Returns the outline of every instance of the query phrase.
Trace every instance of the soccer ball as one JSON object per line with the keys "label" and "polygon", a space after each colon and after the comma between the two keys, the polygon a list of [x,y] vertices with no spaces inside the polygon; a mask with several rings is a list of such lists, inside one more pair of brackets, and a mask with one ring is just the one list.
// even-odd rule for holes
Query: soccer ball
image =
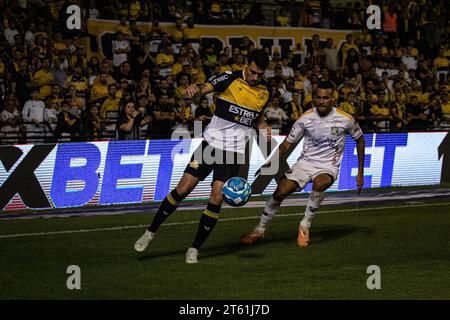
{"label": "soccer ball", "polygon": [[222,189],[223,196],[225,201],[230,205],[235,207],[239,207],[245,205],[248,201],[250,197],[251,193],[251,187],[249,183],[244,179],[240,177],[233,177],[228,180],[224,185]]}

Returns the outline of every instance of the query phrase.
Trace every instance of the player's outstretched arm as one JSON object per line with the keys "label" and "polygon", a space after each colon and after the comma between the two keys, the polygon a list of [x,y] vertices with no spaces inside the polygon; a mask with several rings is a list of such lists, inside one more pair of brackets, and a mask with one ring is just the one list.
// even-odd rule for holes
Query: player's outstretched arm
{"label": "player's outstretched arm", "polygon": [[202,96],[207,94],[213,91],[212,86],[207,85],[203,85],[199,86],[196,84],[190,84],[185,90],[185,95],[190,98],[192,98],[197,94]]}
{"label": "player's outstretched arm", "polygon": [[364,169],[365,149],[365,140],[363,135],[362,135],[357,139],[356,140],[357,145],[358,165],[358,172],[356,178],[358,194],[361,192],[364,182]]}

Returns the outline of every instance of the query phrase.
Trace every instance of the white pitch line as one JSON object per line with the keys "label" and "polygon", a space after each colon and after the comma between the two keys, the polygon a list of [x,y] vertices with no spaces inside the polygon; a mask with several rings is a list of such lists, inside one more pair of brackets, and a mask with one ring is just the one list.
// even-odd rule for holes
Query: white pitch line
{"label": "white pitch line", "polygon": [[[149,225],[139,225],[111,227],[89,229],[69,230],[55,231],[31,233],[0,235],[0,239],[4,239],[24,237],[44,236],[81,233],[124,230],[129,229],[138,229],[147,227]],[[354,212],[376,210],[376,211],[383,210],[403,208],[409,208],[426,207],[437,206],[450,205],[450,202],[444,202],[442,203],[422,204],[376,207],[332,210],[328,210],[317,212],[321,214],[330,213],[337,213]],[[260,219],[260,216],[248,216],[246,217],[226,218],[218,220],[220,222]],[[198,220],[193,221],[166,223],[161,226],[173,226],[194,224],[198,224]],[[293,214],[278,214],[274,217],[288,217],[301,215],[301,213],[297,213]]]}

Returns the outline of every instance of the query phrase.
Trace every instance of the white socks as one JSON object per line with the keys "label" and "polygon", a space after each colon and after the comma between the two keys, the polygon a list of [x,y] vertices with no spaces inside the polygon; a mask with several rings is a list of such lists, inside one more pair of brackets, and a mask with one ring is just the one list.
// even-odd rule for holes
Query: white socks
{"label": "white socks", "polygon": [[278,211],[281,203],[275,200],[274,200],[272,196],[266,203],[263,213],[261,216],[258,226],[254,229],[261,232],[264,232],[267,225],[272,219]]}
{"label": "white socks", "polygon": [[309,196],[307,204],[305,211],[304,217],[299,225],[305,228],[310,228],[311,224],[316,212],[324,198],[325,194],[324,192],[319,192],[312,190]]}
{"label": "white socks", "polygon": [[[301,222],[300,225],[305,228],[310,228],[313,219],[317,210],[320,206],[325,196],[325,192],[319,192],[312,190],[309,196],[307,204],[305,211],[304,217]],[[264,233],[266,227],[278,211],[281,203],[275,200],[271,197],[266,203],[258,225],[255,228],[256,231]]]}

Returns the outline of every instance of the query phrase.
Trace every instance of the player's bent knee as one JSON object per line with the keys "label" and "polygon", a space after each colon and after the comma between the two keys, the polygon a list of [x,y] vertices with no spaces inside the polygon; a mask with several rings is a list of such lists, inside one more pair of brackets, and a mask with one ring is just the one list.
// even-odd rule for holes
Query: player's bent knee
{"label": "player's bent knee", "polygon": [[190,194],[191,191],[195,188],[199,181],[199,179],[190,175],[185,174],[180,181],[176,187],[176,190],[180,195],[185,197]]}
{"label": "player's bent knee", "polygon": [[190,192],[191,191],[189,187],[186,185],[180,185],[176,187],[176,189],[177,193],[181,196],[187,196]]}
{"label": "player's bent knee", "polygon": [[293,185],[296,183],[288,180],[285,180],[288,182],[284,182],[280,184],[280,185],[275,191],[273,195],[273,199],[276,201],[281,202],[288,196],[297,189],[297,185]]}
{"label": "player's bent knee", "polygon": [[328,184],[322,181],[318,182],[314,182],[313,186],[313,190],[318,192],[322,192],[326,190],[328,188]]}
{"label": "player's bent knee", "polygon": [[313,183],[313,190],[320,192],[322,192],[329,188],[332,184],[333,183],[333,179],[328,175],[324,175],[326,176],[320,176],[315,179]]}
{"label": "player's bent knee", "polygon": [[209,200],[209,202],[220,205],[223,201],[223,197],[222,190],[223,182],[222,184],[218,183],[214,183],[213,186]]}
{"label": "player's bent knee", "polygon": [[221,205],[223,201],[223,195],[220,193],[213,192],[210,197],[209,200],[209,202],[217,205]]}

